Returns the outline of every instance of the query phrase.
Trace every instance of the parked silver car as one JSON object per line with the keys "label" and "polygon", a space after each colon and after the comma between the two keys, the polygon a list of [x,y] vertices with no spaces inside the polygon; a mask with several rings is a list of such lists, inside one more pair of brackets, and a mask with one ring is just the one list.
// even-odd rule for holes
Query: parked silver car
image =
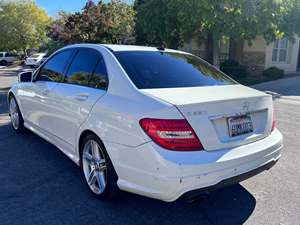
{"label": "parked silver car", "polygon": [[17,60],[18,58],[19,57],[15,54],[7,52],[0,52],[0,66],[4,66],[8,65],[8,64],[13,62]]}

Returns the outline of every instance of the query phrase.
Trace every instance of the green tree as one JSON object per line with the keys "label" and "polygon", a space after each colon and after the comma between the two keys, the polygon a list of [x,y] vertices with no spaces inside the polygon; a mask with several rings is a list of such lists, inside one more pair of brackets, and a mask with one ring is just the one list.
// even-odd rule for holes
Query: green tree
{"label": "green tree", "polygon": [[136,4],[137,10],[137,40],[140,40],[139,35],[145,38],[144,42],[154,44],[158,42],[165,42],[168,46],[173,48],[179,46],[184,42],[196,37],[206,46],[207,60],[217,65],[219,64],[219,44],[220,40],[226,37],[230,39],[230,56],[233,58],[237,57],[236,51],[241,50],[244,40],[250,43],[259,35],[263,35],[269,42],[281,37],[286,36],[291,38],[300,31],[300,5],[299,0],[199,0],[152,0]]}
{"label": "green tree", "polygon": [[150,44],[160,46],[158,45],[164,44],[172,48],[177,48],[181,43],[182,39],[180,31],[180,27],[178,23],[178,19],[177,16],[178,12],[175,7],[172,7],[172,0],[153,0],[149,1],[136,1],[135,6],[137,10],[137,23],[136,27],[137,35],[137,42],[140,44]]}
{"label": "green tree", "polygon": [[108,38],[111,43],[117,43],[121,42],[124,38],[132,37],[134,36],[135,20],[135,11],[132,6],[126,3],[119,0],[113,0],[108,3],[104,4],[101,2],[97,5],[103,8],[104,13],[109,19],[108,34]]}
{"label": "green tree", "polygon": [[27,51],[34,48],[38,48],[42,45],[47,41],[46,28],[50,21],[50,19],[45,11],[37,6],[34,1],[24,0],[6,1],[1,0],[0,3],[0,25],[1,29],[0,42],[0,49],[7,50],[12,50],[21,51],[27,56]]}
{"label": "green tree", "polygon": [[135,16],[133,7],[119,0],[114,0],[109,3],[103,3],[101,0],[97,5],[91,0],[89,0],[81,11],[71,14],[61,12],[58,19],[52,22],[48,29],[48,35],[54,40],[65,44],[82,43],[117,43],[124,39],[133,35],[134,29],[134,20]]}

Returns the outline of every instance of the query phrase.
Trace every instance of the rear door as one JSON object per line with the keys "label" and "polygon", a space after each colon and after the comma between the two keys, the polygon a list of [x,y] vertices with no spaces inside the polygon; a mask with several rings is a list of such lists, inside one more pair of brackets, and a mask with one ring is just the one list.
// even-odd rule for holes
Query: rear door
{"label": "rear door", "polygon": [[54,104],[56,108],[56,112],[52,133],[74,147],[76,142],[77,131],[81,125],[87,118],[93,106],[99,98],[100,99],[106,93],[107,85],[107,77],[105,63],[100,53],[94,49],[84,48],[79,48],[69,66],[65,76],[64,82],[59,84],[55,89],[56,100]]}

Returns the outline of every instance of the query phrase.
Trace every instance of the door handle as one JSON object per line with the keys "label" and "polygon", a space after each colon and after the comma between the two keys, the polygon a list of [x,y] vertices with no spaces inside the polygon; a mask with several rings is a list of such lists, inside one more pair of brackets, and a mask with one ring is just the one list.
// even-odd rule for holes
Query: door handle
{"label": "door handle", "polygon": [[90,94],[84,93],[78,95],[74,98],[79,101],[84,101],[88,99],[89,95]]}

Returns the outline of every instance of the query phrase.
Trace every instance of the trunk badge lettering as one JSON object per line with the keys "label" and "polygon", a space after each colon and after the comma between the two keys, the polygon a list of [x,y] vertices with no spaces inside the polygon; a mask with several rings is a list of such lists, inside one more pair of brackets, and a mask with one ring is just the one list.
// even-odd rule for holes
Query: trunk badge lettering
{"label": "trunk badge lettering", "polygon": [[206,115],[207,113],[207,111],[196,111],[192,112],[187,112],[187,115],[190,116],[197,116]]}

